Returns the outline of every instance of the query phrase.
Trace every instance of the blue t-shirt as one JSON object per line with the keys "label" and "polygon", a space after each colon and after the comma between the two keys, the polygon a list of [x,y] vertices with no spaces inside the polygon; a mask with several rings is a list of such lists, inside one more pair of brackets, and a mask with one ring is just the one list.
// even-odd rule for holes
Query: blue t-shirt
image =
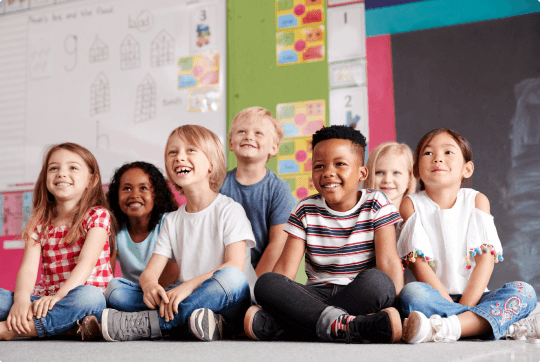
{"label": "blue t-shirt", "polygon": [[264,178],[258,183],[251,185],[243,185],[238,182],[236,178],[236,168],[228,172],[221,188],[218,192],[230,197],[243,206],[250,221],[256,241],[256,246],[251,249],[251,262],[254,268],[258,265],[260,259],[268,243],[269,232],[269,228],[274,225],[284,224],[287,222],[291,212],[296,204],[296,200],[293,196],[289,184],[267,168],[267,172]]}
{"label": "blue t-shirt", "polygon": [[159,222],[150,233],[145,240],[139,243],[134,243],[131,238],[127,229],[128,228],[123,228],[116,234],[116,248],[118,251],[117,259],[120,265],[122,272],[122,277],[135,283],[139,284],[139,279],[150,259],[153,253],[161,227],[164,221],[165,217],[168,213],[165,213]]}

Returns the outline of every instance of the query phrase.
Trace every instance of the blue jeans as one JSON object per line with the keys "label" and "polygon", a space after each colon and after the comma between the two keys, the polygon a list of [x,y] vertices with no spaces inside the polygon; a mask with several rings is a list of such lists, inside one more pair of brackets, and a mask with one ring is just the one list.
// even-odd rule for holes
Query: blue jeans
{"label": "blue jeans", "polygon": [[[251,304],[251,299],[249,285],[242,271],[232,265],[215,271],[211,278],[206,280],[185,299],[178,305],[178,312],[171,321],[167,322],[160,315],[159,320],[161,330],[170,330],[175,334],[182,335],[193,311],[199,308],[207,308],[222,316],[230,327],[238,329],[242,328],[243,317]],[[128,312],[149,310],[143,301],[143,292],[139,285],[120,278],[115,278],[108,286],[105,294],[109,307]],[[168,289],[176,286],[176,285],[166,288]]]}
{"label": "blue jeans", "polygon": [[462,295],[451,295],[453,303],[443,298],[438,290],[425,283],[415,282],[405,285],[398,298],[398,307],[406,318],[413,311],[418,311],[429,317],[435,314],[445,317],[453,315],[458,315],[467,311],[471,311],[489,322],[492,328],[492,333],[485,335],[486,339],[499,340],[513,323],[526,317],[537,307],[537,298],[534,289],[528,284],[524,282],[513,282],[505,284],[502,288],[486,292],[485,291],[476,306],[472,307],[462,305],[458,303]]}
{"label": "blue jeans", "polygon": [[[40,338],[53,336],[68,330],[76,326],[78,321],[82,320],[85,316],[94,315],[100,322],[102,312],[106,306],[105,299],[100,289],[94,286],[88,285],[80,285],[68,292],[68,294],[54,305],[53,309],[48,311],[46,316],[38,319],[34,316],[34,321],[38,335]],[[13,292],[0,288],[0,321],[6,321],[13,303]],[[32,302],[41,298],[32,296],[29,298]]]}

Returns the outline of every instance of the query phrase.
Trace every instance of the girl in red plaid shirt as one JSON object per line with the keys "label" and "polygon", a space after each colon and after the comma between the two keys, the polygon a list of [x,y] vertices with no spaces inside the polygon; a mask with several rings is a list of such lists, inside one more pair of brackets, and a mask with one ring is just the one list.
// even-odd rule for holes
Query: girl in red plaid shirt
{"label": "girl in red plaid shirt", "polygon": [[[24,231],[25,249],[21,266],[17,276],[15,293],[0,288],[0,340],[9,340],[19,337],[45,337],[62,334],[81,334],[83,339],[101,338],[98,321],[106,305],[103,293],[108,283],[113,277],[110,261],[111,221],[102,187],[99,169],[96,159],[87,149],[72,143],[64,143],[52,147],[47,153],[34,190],[33,201],[33,214]],[[34,287],[41,255],[41,279]]]}

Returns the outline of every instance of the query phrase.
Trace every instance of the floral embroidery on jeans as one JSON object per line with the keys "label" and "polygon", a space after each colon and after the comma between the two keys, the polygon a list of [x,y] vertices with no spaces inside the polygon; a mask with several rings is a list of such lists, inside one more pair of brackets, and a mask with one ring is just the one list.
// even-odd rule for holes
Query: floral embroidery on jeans
{"label": "floral embroidery on jeans", "polygon": [[511,320],[513,315],[518,316],[522,308],[527,307],[527,303],[523,303],[519,297],[513,296],[506,300],[501,310],[501,303],[496,303],[495,306],[491,306],[492,308],[490,312],[492,316],[498,317],[502,317],[498,322],[502,325]]}
{"label": "floral embroidery on jeans", "polygon": [[533,288],[526,284],[524,288],[524,286],[523,283],[519,282],[515,282],[517,283],[513,283],[515,287],[518,287],[518,293],[527,297],[532,298],[532,294],[530,294],[530,290]]}

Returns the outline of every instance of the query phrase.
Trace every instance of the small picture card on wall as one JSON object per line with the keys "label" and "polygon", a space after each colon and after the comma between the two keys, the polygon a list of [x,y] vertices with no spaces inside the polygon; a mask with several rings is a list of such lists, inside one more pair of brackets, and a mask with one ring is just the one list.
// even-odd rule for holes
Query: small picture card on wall
{"label": "small picture card on wall", "polygon": [[276,35],[277,65],[286,65],[304,63],[324,60],[325,52],[325,41],[324,26],[302,28],[290,31],[278,32]]}
{"label": "small picture card on wall", "polygon": [[329,80],[331,89],[356,86],[365,86],[367,83],[367,76],[366,59],[359,59],[355,60],[329,64]]}
{"label": "small picture card on wall", "polygon": [[307,173],[312,171],[312,139],[310,135],[309,137],[300,137],[288,139],[284,139],[280,145],[279,151],[277,156],[278,166],[278,174],[281,175]]}
{"label": "small picture card on wall", "polygon": [[2,3],[5,3],[5,11],[6,13],[14,11],[28,9],[29,7],[29,1],[27,0],[9,0],[5,1],[5,0],[1,2],[0,1],[0,6],[2,6]]}
{"label": "small picture card on wall", "polygon": [[309,136],[326,124],[326,106],[324,100],[313,100],[315,101],[300,102],[281,104],[277,104],[277,119],[284,127],[284,138]]}
{"label": "small picture card on wall", "polygon": [[282,29],[305,26],[308,25],[324,25],[324,0],[276,0],[276,29]]}
{"label": "small picture card on wall", "polygon": [[365,16],[365,5],[362,3],[328,9],[328,62],[332,62],[362,58],[366,58],[366,39]]}
{"label": "small picture card on wall", "polygon": [[220,103],[219,85],[210,87],[206,88],[197,88],[189,90],[189,99],[188,104],[189,112],[199,112],[218,111]]}
{"label": "small picture card on wall", "polygon": [[219,83],[219,52],[212,52],[214,53],[203,54],[180,58],[178,61],[178,88],[197,88]]}
{"label": "small picture card on wall", "polygon": [[330,104],[330,125],[344,125],[352,127],[359,131],[365,136],[367,141],[369,141],[368,103],[367,102],[367,87],[363,86],[359,87],[354,87],[335,89],[330,89],[330,96],[329,100]]}
{"label": "small picture card on wall", "polygon": [[189,28],[190,50],[190,54],[198,54],[207,52],[216,49],[216,40],[214,32],[216,31],[216,8],[215,4],[207,4],[202,6],[197,6],[190,9],[190,30]]}
{"label": "small picture card on wall", "polygon": [[298,200],[300,200],[306,197],[317,193],[317,191],[313,184],[312,177],[311,173],[307,173],[305,174],[301,174],[293,176],[281,176],[282,179],[288,183],[292,191],[293,196]]}

